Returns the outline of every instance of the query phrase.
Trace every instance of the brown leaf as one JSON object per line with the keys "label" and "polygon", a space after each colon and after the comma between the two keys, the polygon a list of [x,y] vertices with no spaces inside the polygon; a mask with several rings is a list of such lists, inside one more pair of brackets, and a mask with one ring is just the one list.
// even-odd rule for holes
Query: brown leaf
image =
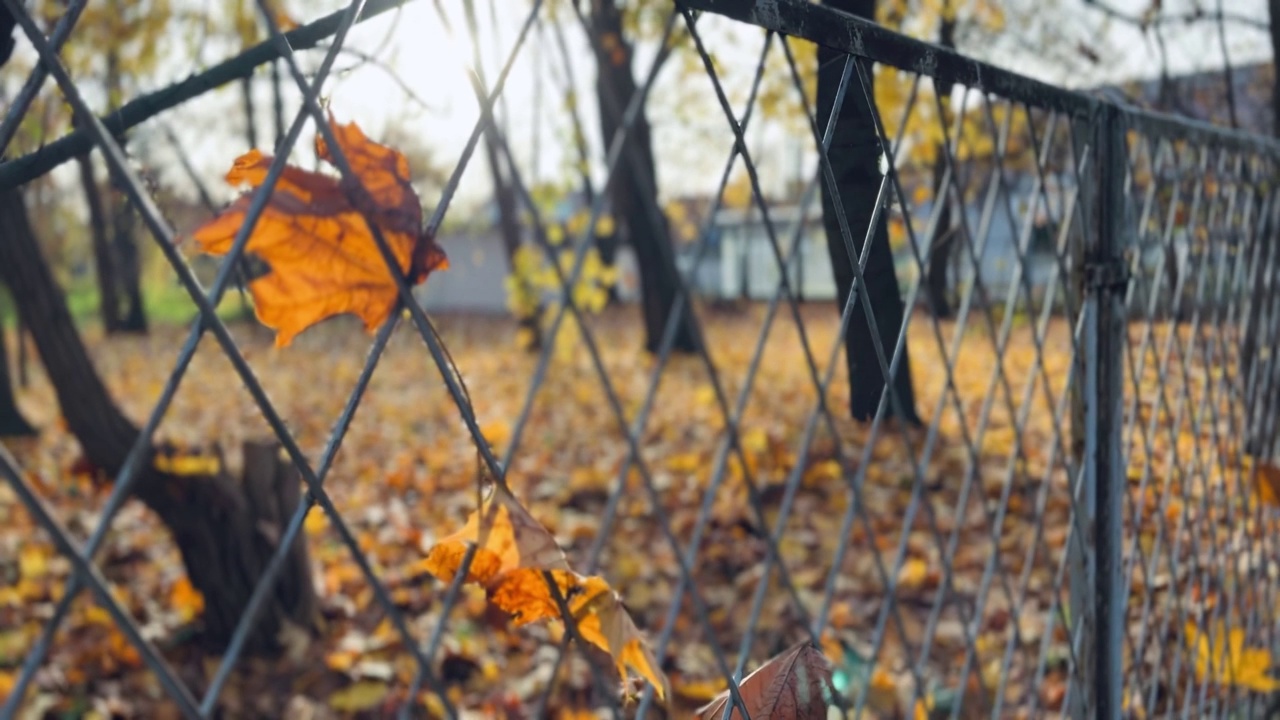
{"label": "brown leaf", "polygon": [[521,568],[539,570],[569,570],[565,556],[552,535],[507,491],[498,485],[479,510],[471,514],[462,529],[442,539],[431,548],[421,567],[446,582],[450,582],[457,571],[469,543],[480,543],[466,580],[488,586],[500,575]]}
{"label": "brown leaf", "polygon": [[[653,686],[660,699],[665,700],[671,697],[670,684],[653,652],[623,605],[619,596],[606,585],[579,608],[574,609],[579,632],[585,640],[608,652],[616,661],[620,676],[626,678],[626,668],[633,669]],[[588,578],[589,582],[598,578]]]}
{"label": "brown leaf", "polygon": [[[773,720],[788,720],[823,719],[827,717],[828,698],[832,696],[830,665],[819,649],[805,641],[768,661],[749,675],[740,683],[739,690],[747,711],[752,718],[767,718]],[[717,720],[722,717],[725,706],[732,703],[728,689],[716,699],[699,710],[699,717],[705,720]],[[743,718],[740,709],[735,706],[729,718]]]}
{"label": "brown leaf", "polygon": [[471,515],[461,530],[440,540],[413,569],[429,572],[443,581],[451,582],[459,569],[468,544],[479,544],[465,581],[485,586],[490,603],[513,617],[517,626],[560,618],[560,609],[543,573],[549,571],[562,598],[573,615],[582,639],[609,653],[615,659],[620,676],[625,678],[629,667],[651,683],[662,700],[670,698],[670,686],[655,656],[616,594],[601,576],[584,577],[572,571],[554,537],[503,486],[495,486],[492,495]]}

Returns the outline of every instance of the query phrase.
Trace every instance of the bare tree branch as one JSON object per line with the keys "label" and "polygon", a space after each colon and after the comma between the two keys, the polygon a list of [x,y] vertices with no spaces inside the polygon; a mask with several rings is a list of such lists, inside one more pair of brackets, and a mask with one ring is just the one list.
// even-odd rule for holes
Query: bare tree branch
{"label": "bare tree branch", "polygon": [[1135,25],[1144,30],[1149,27],[1174,24],[1191,24],[1202,21],[1211,21],[1235,24],[1254,29],[1269,32],[1269,24],[1266,20],[1224,10],[1219,2],[1219,9],[1211,13],[1199,7],[1191,11],[1178,13],[1159,13],[1150,17],[1122,11],[1101,0],[1083,0],[1084,4],[1101,12],[1106,16]]}
{"label": "bare tree branch", "polygon": [[[220,208],[213,198],[202,178],[191,162],[176,134],[168,123],[160,122],[160,126],[186,174],[195,187],[202,204],[212,217],[216,216]],[[247,264],[243,256],[236,260],[234,281],[239,294],[241,307],[246,309],[250,306],[246,291],[248,274]]]}
{"label": "bare tree branch", "polygon": [[202,205],[207,209],[211,217],[216,216],[221,208],[213,199],[211,194],[199,173],[195,168],[177,136],[169,124],[161,122],[160,127],[183,169],[196,190]]}
{"label": "bare tree branch", "polygon": [[[410,87],[400,74],[384,61],[375,55],[354,48],[344,47],[339,50],[340,54],[349,56],[357,60],[356,64],[346,67],[333,69],[332,75],[341,75],[366,66],[373,67],[382,71],[404,92],[407,98],[427,112],[436,113],[443,112],[441,107],[430,103]],[[304,77],[313,78],[315,73],[305,73]]]}
{"label": "bare tree branch", "polygon": [[1238,117],[1232,65],[1230,59],[1225,29],[1225,22],[1222,17],[1223,0],[1217,0],[1217,6],[1219,18],[1217,22],[1217,27],[1223,60],[1223,70],[1226,92],[1226,100],[1228,108],[1231,128],[1240,128]]}
{"label": "bare tree branch", "polygon": [[[230,82],[249,76],[257,67],[281,57],[278,46],[268,39],[203,72],[157,91],[140,96],[100,119],[107,130],[118,135],[174,107]],[[79,129],[40,149],[10,161],[0,163],[0,190],[13,188],[45,174],[54,168],[91,149],[94,145],[88,133]],[[294,51],[312,48],[337,31],[345,10],[341,10],[285,33],[288,44]],[[365,21],[390,10],[396,9],[409,0],[370,0],[356,22]]]}

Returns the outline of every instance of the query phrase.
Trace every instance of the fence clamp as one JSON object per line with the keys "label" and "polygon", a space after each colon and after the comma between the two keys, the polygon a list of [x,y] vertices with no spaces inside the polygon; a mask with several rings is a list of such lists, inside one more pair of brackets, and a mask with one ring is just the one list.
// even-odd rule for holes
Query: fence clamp
{"label": "fence clamp", "polygon": [[1088,261],[1085,265],[1085,286],[1091,290],[1103,290],[1118,291],[1126,289],[1131,278],[1131,273],[1128,259],[1123,257],[1100,261]]}

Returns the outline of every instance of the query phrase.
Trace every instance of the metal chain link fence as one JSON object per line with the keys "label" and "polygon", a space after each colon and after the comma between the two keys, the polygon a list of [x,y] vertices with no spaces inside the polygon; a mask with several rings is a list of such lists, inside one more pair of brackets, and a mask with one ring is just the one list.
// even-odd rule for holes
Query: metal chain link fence
{"label": "metal chain link fence", "polygon": [[[496,78],[472,78],[481,116],[425,227],[434,237],[485,132],[508,161],[514,191],[529,215],[529,241],[549,258],[561,290],[546,337],[554,338],[568,320],[578,327],[598,411],[589,432],[616,433],[626,448],[595,511],[590,542],[571,551],[583,572],[608,574],[611,534],[620,523],[649,523],[657,540],[643,551],[662,577],[657,600],[636,617],[665,669],[679,669],[694,646],[731,696],[723,717],[749,715],[737,684],[763,661],[798,641],[821,647],[836,670],[832,713],[850,717],[1255,717],[1267,709],[1268,695],[1244,680],[1246,651],[1275,648],[1275,514],[1256,498],[1257,462],[1274,451],[1277,389],[1276,231],[1280,224],[1275,142],[1149,113],[1030,80],[803,0],[680,0],[666,10],[665,36],[688,44],[723,115],[722,146],[699,151],[725,162],[697,236],[681,253],[673,306],[652,363],[640,370],[609,367],[594,325],[573,294],[592,244],[589,229],[557,249],[491,111],[513,67],[543,32],[550,2],[532,0]],[[395,276],[403,310],[381,327],[321,455],[308,457],[215,308],[294,146],[309,125],[326,141],[344,178],[358,183],[317,100],[353,25],[396,4],[359,0],[334,15],[283,33],[266,1],[258,3],[272,40],[244,53],[248,68],[280,57],[304,99],[213,283],[203,286],[115,137],[155,113],[245,73],[228,63],[96,119],[58,55],[88,0],[74,0],[47,38],[19,0],[2,0],[43,61],[6,114],[0,135],[6,147],[48,74],[85,124],[69,137],[0,165],[0,184],[13,188],[92,147],[99,149],[200,313],[91,533],[80,541],[53,515],[9,452],[0,450],[0,474],[74,567],[64,593],[28,653],[0,716],[15,717],[77,595],[92,593],[184,717],[222,717],[219,702],[314,505],[325,514],[414,664],[413,680],[400,690],[400,717],[427,715],[424,694],[449,718],[465,713],[440,664],[462,582],[438,583],[430,624],[405,612],[325,485],[333,462],[402,316],[421,339],[488,472],[500,479],[536,441],[535,400],[553,372],[554,341],[543,344],[502,456],[494,455],[430,318],[423,312],[376,223],[367,223]],[[152,440],[204,336],[213,336],[306,484],[220,661],[197,688],[185,680],[117,598],[94,560],[150,455]],[[760,248],[777,272],[741,377],[726,377],[719,342],[746,342],[705,331],[712,311],[693,290],[701,267],[717,258],[715,220],[732,175],[746,171]],[[779,215],[762,189],[759,158],[746,139],[765,82],[789,85],[787,101],[803,113],[818,164],[795,213]],[[703,341],[696,362],[706,373],[706,408],[669,431],[696,435],[711,461],[696,483],[673,492],[665,458],[649,448],[653,408],[694,398],[659,393],[683,322]],[[759,58],[745,103],[731,101],[701,27],[714,15],[759,28]],[[830,256],[857,260],[831,270],[846,286],[837,311],[798,300],[795,260],[816,232],[822,204]],[[629,142],[656,76],[657,61],[643,67],[605,154],[607,186],[623,174],[650,183]],[[791,409],[752,407],[758,383],[777,382],[768,358],[781,343],[804,365]],[[594,705],[617,717],[667,716],[648,685],[638,703],[622,701],[605,663],[590,662]],[[567,614],[568,633],[520,717],[543,714],[570,654],[575,617]],[[884,154],[867,198],[840,197],[857,173],[851,150]],[[744,431],[744,418],[772,413],[795,426],[783,448]],[[796,39],[817,43],[822,71],[840,77],[813,96]],[[902,290],[880,293],[887,265],[876,260],[877,233],[887,233]],[[874,391],[875,415],[863,424],[849,419],[849,396],[861,387]],[[331,37],[319,69],[307,78],[293,52]],[[951,279],[948,312],[926,312],[937,272]],[[891,116],[877,105],[873,79],[907,97]],[[927,164],[909,157],[920,124],[937,143]],[[743,531],[724,527],[717,510],[727,501],[746,507]],[[915,375],[914,398],[893,381],[906,367]],[[591,205],[590,229],[608,209],[603,190]],[[765,469],[760,456],[770,451],[783,460]],[[724,558],[729,550],[751,556],[747,564]],[[861,137],[841,126],[856,116]],[[923,425],[904,422],[914,405]]]}

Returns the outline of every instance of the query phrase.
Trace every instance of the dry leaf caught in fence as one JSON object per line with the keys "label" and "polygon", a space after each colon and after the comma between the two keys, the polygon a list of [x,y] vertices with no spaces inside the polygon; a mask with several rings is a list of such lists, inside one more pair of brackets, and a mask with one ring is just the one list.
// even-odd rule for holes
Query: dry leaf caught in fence
{"label": "dry leaf caught in fence", "polygon": [[[834,696],[830,663],[817,647],[805,641],[768,661],[745,678],[738,687],[748,714],[753,718],[766,718],[772,720],[824,720],[831,700]],[[727,704],[733,703],[727,690],[709,704],[699,709],[698,717],[704,720],[720,720]],[[743,717],[739,708],[735,707],[729,717],[739,719]]]}

